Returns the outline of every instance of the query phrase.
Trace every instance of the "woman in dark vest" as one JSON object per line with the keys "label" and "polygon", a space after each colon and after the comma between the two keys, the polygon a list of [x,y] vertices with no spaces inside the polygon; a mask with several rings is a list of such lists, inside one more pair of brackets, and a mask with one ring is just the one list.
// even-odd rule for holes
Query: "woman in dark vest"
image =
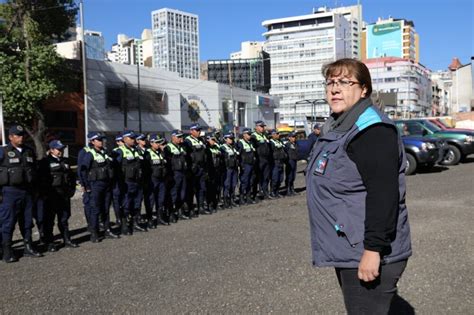
{"label": "woman in dark vest", "polygon": [[340,59],[323,67],[323,76],[325,77],[326,95],[332,114],[322,128],[321,133],[313,149],[306,173],[307,193],[311,232],[311,241],[314,265],[335,267],[338,281],[343,293],[345,305],[349,314],[388,314],[392,299],[396,293],[397,282],[404,270],[411,252],[410,232],[405,201],[405,175],[406,159],[402,143],[393,122],[373,105],[370,98],[372,90],[370,73],[365,65],[359,61],[351,59]]}

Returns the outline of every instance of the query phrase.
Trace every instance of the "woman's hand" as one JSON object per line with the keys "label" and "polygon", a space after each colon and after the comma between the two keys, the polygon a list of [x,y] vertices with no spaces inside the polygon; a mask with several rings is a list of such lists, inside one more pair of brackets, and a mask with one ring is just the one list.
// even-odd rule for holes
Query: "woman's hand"
{"label": "woman's hand", "polygon": [[372,251],[368,250],[364,250],[362,257],[359,264],[358,271],[358,278],[365,282],[369,282],[375,280],[379,275],[380,260],[380,256],[379,252]]}

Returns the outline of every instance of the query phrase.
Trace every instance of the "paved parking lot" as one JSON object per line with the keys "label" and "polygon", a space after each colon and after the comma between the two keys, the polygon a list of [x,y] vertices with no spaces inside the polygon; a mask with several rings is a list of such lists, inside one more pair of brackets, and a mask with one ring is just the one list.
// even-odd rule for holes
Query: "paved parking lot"
{"label": "paved parking lot", "polygon": [[[75,238],[82,242],[79,249],[63,249],[39,259],[25,258],[14,264],[0,263],[0,313],[259,313],[317,313],[324,314],[345,313],[333,268],[316,269],[311,266],[308,220],[304,191],[299,196],[266,202],[238,209],[227,210],[211,215],[117,240],[106,240],[97,245],[87,242],[79,199],[74,202],[72,228],[76,230]],[[408,202],[412,233],[414,254],[399,285],[400,300],[394,313],[447,314],[464,314],[473,312],[473,283],[474,257],[473,253],[474,159],[470,158],[466,163],[449,168],[439,167],[433,171],[408,177]],[[300,172],[296,187],[304,190],[304,181]]]}

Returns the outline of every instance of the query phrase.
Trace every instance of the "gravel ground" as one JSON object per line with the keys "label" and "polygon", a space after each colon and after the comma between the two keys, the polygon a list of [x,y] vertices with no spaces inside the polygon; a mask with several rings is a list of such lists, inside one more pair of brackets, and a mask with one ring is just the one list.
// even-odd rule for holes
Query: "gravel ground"
{"label": "gravel ground", "polygon": [[[300,172],[296,187],[303,191],[299,196],[262,202],[256,205],[229,210],[168,226],[161,226],[156,230],[114,240],[105,240],[98,244],[90,243],[84,228],[83,213],[79,199],[73,201],[73,216],[70,221],[75,238],[82,245],[76,249],[62,249],[55,253],[46,253],[44,258],[21,258],[20,262],[12,264],[0,263],[0,313],[211,313],[293,313],[344,314],[344,307],[334,271],[330,268],[316,269],[311,266],[309,232],[303,176]],[[393,313],[448,314],[473,313],[473,235],[472,230],[474,202],[474,158],[465,163],[451,168],[438,167],[434,171],[408,177],[408,203],[412,233],[414,254],[399,285],[400,298]],[[17,252],[21,253],[21,244],[17,243]]]}

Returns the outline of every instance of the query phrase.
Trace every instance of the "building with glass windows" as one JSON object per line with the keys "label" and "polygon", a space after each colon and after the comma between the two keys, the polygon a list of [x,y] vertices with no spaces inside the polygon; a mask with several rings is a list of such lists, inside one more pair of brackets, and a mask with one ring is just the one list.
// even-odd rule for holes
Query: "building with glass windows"
{"label": "building with glass windows", "polygon": [[[89,30],[84,30],[84,34],[86,50],[86,58],[96,60],[106,60],[105,44],[105,40],[101,32]],[[82,40],[82,35],[80,26],[76,30],[76,35],[78,40]]]}
{"label": "building with glass windows", "polygon": [[432,100],[431,71],[422,65],[411,60],[394,57],[378,58],[368,59],[364,61],[368,68],[372,78],[373,98],[377,98],[377,93],[382,93],[386,95],[393,95],[393,97],[388,99],[393,99],[389,104],[386,100],[381,106],[393,117],[401,117],[405,118],[420,117],[431,115],[432,109]]}
{"label": "building with glass windows", "polygon": [[271,84],[270,67],[270,59],[269,54],[263,51],[260,51],[256,58],[238,59],[209,60],[206,65],[207,73],[207,80],[213,81],[242,88],[248,90],[256,91],[265,93],[269,92]]}
{"label": "building with glass windows", "polygon": [[112,45],[111,51],[107,52],[107,58],[109,61],[126,64],[138,64],[142,66],[152,67],[153,51],[153,43],[151,30],[147,29],[144,29],[140,38],[142,39],[130,38],[126,35],[120,33],[117,37],[117,43]]}
{"label": "building with glass windows", "polygon": [[412,60],[419,63],[419,37],[413,22],[405,19],[393,19],[395,18],[383,19],[379,18],[376,23],[367,25],[363,33],[363,36],[365,40],[365,49],[362,54],[362,60],[366,59],[384,57],[397,57]]}
{"label": "building with glass windows", "polygon": [[153,66],[159,68],[178,73],[182,78],[199,79],[200,70],[199,55],[199,21],[197,15],[167,8],[163,8],[152,12],[153,52]]}
{"label": "building with glass windows", "polygon": [[313,121],[320,118],[329,116],[329,105],[311,102],[300,104],[306,100],[320,100],[325,99],[325,89],[323,85],[324,79],[321,72],[322,65],[344,57],[353,58],[353,48],[351,42],[351,38],[346,35],[352,31],[352,24],[341,14],[323,8],[307,15],[297,16],[264,21],[262,25],[268,30],[263,34],[266,39],[263,49],[270,54],[271,62],[271,85],[270,94],[279,97],[280,103],[278,110],[280,117],[280,122],[294,124],[301,122]]}

